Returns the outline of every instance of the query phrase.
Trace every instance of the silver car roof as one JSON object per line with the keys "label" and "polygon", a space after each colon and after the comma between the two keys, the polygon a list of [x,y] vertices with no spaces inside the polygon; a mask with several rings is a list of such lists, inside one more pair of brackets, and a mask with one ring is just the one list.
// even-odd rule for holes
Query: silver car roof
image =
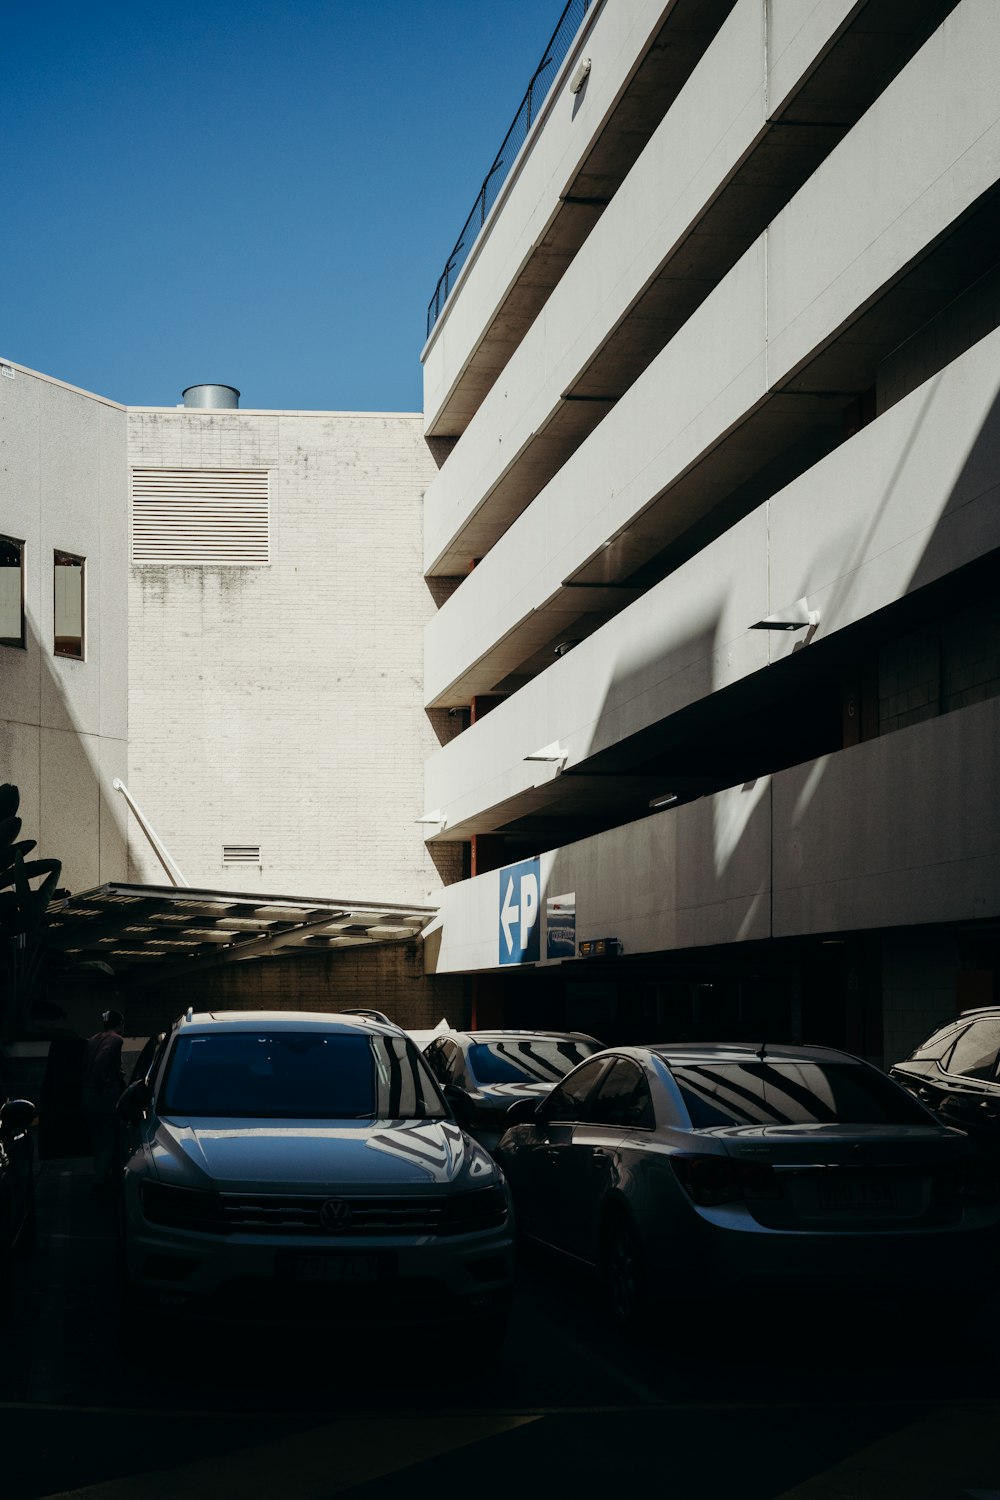
{"label": "silver car roof", "polygon": [[859,1063],[864,1060],[842,1050],[824,1046],[803,1044],[799,1045],[766,1041],[733,1043],[719,1042],[703,1042],[653,1043],[639,1050],[653,1053],[666,1062],[689,1063],[693,1062],[718,1063],[722,1062],[745,1063],[750,1061],[823,1062],[833,1061]]}
{"label": "silver car roof", "polygon": [[385,1035],[399,1036],[403,1034],[394,1024],[381,1022],[365,1017],[308,1011],[212,1011],[187,1014],[176,1023],[176,1030],[186,1032],[193,1030],[203,1033],[219,1031],[250,1031],[265,1026],[271,1031],[300,1032],[307,1030],[366,1034],[373,1032]]}
{"label": "silver car roof", "polygon": [[448,1036],[479,1043],[515,1039],[533,1039],[551,1041],[584,1041],[593,1043],[601,1049],[604,1045],[591,1035],[574,1031],[557,1031],[546,1029],[515,1029],[492,1028],[483,1030],[457,1031],[438,1034],[444,1037]]}

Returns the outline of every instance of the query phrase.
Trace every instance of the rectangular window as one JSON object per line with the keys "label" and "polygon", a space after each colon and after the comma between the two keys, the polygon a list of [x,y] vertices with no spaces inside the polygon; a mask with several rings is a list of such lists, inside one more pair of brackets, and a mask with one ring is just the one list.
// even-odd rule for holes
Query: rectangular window
{"label": "rectangular window", "polygon": [[25,649],[24,576],[24,559],[25,547],[24,542],[0,535],[0,644]]}
{"label": "rectangular window", "polygon": [[56,655],[82,660],[84,656],[84,559],[61,551],[54,551],[54,650]]}

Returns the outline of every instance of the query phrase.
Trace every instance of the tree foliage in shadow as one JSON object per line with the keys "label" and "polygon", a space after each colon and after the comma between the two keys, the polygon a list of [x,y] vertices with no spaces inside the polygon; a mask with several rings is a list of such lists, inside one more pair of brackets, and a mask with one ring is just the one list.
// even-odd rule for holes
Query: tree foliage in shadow
{"label": "tree foliage in shadow", "polygon": [[59,881],[61,861],[54,859],[25,859],[36,848],[36,840],[19,840],[22,825],[18,813],[20,797],[19,790],[14,784],[0,784],[0,945],[2,949],[2,968],[0,974],[0,1036],[15,1036],[22,1030],[28,1019],[44,953],[42,931],[45,914]]}

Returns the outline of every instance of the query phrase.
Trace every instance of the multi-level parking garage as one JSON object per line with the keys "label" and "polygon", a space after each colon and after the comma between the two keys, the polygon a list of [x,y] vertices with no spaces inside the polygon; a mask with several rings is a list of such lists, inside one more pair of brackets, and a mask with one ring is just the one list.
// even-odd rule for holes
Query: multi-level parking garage
{"label": "multi-level parking garage", "polygon": [[[467,726],[430,759],[425,776],[426,833],[468,847],[468,878],[448,888],[428,959],[437,972],[474,975],[478,1019],[560,1019],[604,1032],[790,1033],[891,1061],[943,1014],[994,997],[1000,891],[996,785],[1000,679],[998,437],[1000,103],[995,89],[1000,13],[992,0],[608,0],[588,5],[519,153],[433,322],[424,353],[426,432],[452,445],[425,498],[425,570],[443,604],[425,632],[425,701]],[[580,945],[612,936],[619,944],[585,958]]]}

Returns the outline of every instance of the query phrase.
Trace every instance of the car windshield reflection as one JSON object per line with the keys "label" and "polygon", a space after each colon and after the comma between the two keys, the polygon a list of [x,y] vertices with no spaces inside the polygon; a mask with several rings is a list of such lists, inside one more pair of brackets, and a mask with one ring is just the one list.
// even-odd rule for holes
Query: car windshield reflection
{"label": "car windshield reflection", "polygon": [[481,1084],[539,1082],[554,1083],[599,1049],[599,1044],[592,1044],[576,1039],[507,1038],[502,1040],[474,1043],[469,1049],[468,1062],[475,1079]]}
{"label": "car windshield reflection", "polygon": [[445,1119],[447,1113],[413,1044],[404,1036],[331,1035],[315,1032],[259,1031],[182,1036],[175,1041],[157,1109],[161,1116],[331,1120],[425,1118]]}
{"label": "car windshield reflection", "polygon": [[875,1072],[847,1063],[779,1062],[763,1061],[742,1063],[673,1065],[672,1070],[695,1128],[738,1125],[797,1124],[927,1124],[926,1114],[904,1093]]}

